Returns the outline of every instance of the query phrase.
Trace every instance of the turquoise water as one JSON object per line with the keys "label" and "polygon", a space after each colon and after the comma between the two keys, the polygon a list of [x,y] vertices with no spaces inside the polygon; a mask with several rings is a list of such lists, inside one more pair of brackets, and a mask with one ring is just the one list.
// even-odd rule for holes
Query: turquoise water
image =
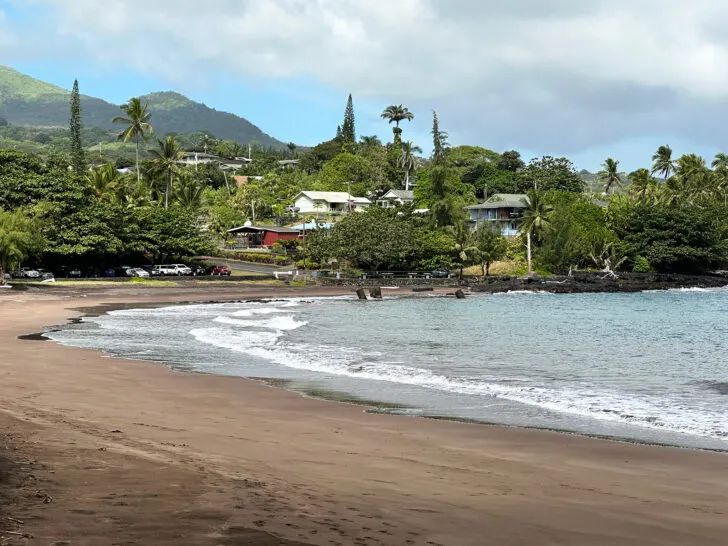
{"label": "turquoise water", "polygon": [[437,297],[361,302],[346,297],[235,304],[196,305],[114,311],[99,317],[90,317],[51,334],[54,339],[68,344],[101,349],[116,356],[165,362],[178,369],[227,375],[288,379],[312,389],[337,391],[367,399],[407,406],[394,411],[420,416],[447,416],[511,425],[541,427],[684,446],[728,449],[728,290],[694,290],[627,294],[595,294],[561,295],[526,293],[475,296],[463,301]]}

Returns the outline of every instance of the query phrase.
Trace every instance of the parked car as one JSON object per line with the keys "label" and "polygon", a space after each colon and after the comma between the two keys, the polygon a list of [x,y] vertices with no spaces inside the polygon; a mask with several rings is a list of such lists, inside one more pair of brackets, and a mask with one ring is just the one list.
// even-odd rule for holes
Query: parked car
{"label": "parked car", "polygon": [[193,273],[191,268],[183,264],[163,265],[157,266],[161,272],[162,275],[169,276],[173,276],[192,275]]}
{"label": "parked car", "polygon": [[109,268],[104,271],[104,276],[107,277],[116,277],[116,270],[115,272],[114,268]]}
{"label": "parked car", "polygon": [[208,274],[208,268],[205,267],[200,265],[194,265],[189,267],[192,269],[192,274],[195,276],[203,276]]}
{"label": "parked car", "polygon": [[214,276],[230,276],[231,274],[231,270],[225,265],[217,265],[212,268],[211,274]]}
{"label": "parked car", "polygon": [[138,278],[145,278],[150,277],[150,273],[144,269],[142,268],[132,268],[128,270],[127,271],[127,276],[130,276]]}
{"label": "parked car", "polygon": [[39,274],[40,278],[44,280],[55,279],[54,274],[49,270],[40,268],[36,270]]}
{"label": "parked car", "polygon": [[447,278],[451,277],[449,271],[442,269],[437,269],[439,270],[434,270],[429,273],[430,276],[434,278]]}
{"label": "parked car", "polygon": [[40,278],[41,276],[40,272],[36,269],[28,267],[24,267],[19,270],[19,278]]}

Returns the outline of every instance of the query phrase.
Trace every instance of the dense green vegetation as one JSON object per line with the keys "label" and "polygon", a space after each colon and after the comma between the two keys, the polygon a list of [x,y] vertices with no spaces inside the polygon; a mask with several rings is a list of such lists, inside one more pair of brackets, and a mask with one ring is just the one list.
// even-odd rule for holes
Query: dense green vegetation
{"label": "dense green vegetation", "polygon": [[[432,155],[424,158],[415,142],[403,140],[401,123],[415,117],[404,105],[387,106],[381,117],[393,125],[392,142],[383,143],[375,136],[356,136],[354,105],[349,95],[343,120],[332,139],[301,151],[292,143],[280,149],[251,146],[252,160],[232,173],[213,163],[190,167],[180,162],[184,150],[207,151],[229,160],[247,152],[237,141],[218,139],[206,132],[157,137],[158,116],[178,108],[185,98],[167,95],[159,110],[142,98],[133,98],[112,113],[117,132],[83,128],[77,102],[64,94],[71,108],[70,129],[34,129],[10,125],[0,126],[0,136],[10,134],[44,147],[32,152],[20,145],[0,152],[0,264],[5,270],[26,262],[53,268],[64,264],[100,269],[110,265],[178,260],[204,253],[219,252],[228,239],[227,231],[249,220],[258,224],[290,225],[307,221],[335,222],[331,229],[317,229],[262,259],[277,264],[291,257],[305,268],[332,268],[343,271],[449,269],[463,274],[469,265],[485,277],[495,262],[506,260],[512,273],[524,273],[530,268],[541,273],[566,273],[574,269],[698,272],[724,267],[728,256],[728,155],[719,154],[710,166],[699,156],[687,155],[675,159],[667,145],[657,150],[650,166],[628,174],[619,171],[619,162],[609,157],[598,175],[586,184],[569,159],[546,156],[525,162],[516,150],[498,152],[475,146],[451,146],[436,113],[432,119]],[[301,191],[348,191],[375,201],[390,189],[403,189],[414,187],[415,201],[389,210],[373,206],[368,211],[337,215],[300,215],[292,212],[293,198]],[[489,224],[469,224],[465,208],[496,193],[524,194],[520,236],[507,240]],[[95,149],[100,139],[119,150],[114,160],[101,163]],[[87,157],[96,166],[88,170],[80,166]],[[133,167],[133,172],[120,171],[120,167]]]}

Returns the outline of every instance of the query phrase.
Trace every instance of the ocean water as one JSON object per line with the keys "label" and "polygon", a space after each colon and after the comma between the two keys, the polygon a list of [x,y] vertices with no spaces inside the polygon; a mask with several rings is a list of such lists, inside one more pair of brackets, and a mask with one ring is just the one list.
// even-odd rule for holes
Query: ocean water
{"label": "ocean water", "polygon": [[100,349],[113,356],[162,362],[179,370],[235,376],[288,380],[298,390],[337,393],[390,405],[393,412],[417,416],[453,417],[507,425],[537,427],[690,447],[728,449],[728,290],[693,290],[637,293],[560,295],[525,293],[474,296],[464,300],[437,297],[399,298],[362,302],[349,297],[280,300],[264,302],[176,306],[119,310],[60,328],[48,335],[63,344]]}

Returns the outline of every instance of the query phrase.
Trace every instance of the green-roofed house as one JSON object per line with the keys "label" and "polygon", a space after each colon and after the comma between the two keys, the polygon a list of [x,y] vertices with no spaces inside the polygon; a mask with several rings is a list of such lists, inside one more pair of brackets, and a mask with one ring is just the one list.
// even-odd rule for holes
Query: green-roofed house
{"label": "green-roofed house", "polygon": [[519,235],[519,230],[523,213],[526,208],[527,196],[524,194],[494,194],[483,203],[473,206],[467,207],[469,214],[469,221],[474,227],[488,221],[499,228],[503,236],[512,237]]}

